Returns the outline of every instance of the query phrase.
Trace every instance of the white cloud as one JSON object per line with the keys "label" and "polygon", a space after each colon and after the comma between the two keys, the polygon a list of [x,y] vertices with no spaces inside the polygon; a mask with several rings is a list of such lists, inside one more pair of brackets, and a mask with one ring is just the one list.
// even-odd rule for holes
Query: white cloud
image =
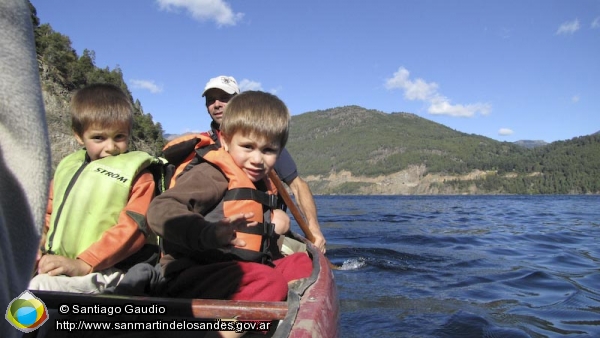
{"label": "white cloud", "polygon": [[156,0],[161,10],[174,11],[181,9],[186,10],[195,20],[202,21],[215,21],[220,26],[226,25],[233,26],[243,18],[244,14],[242,13],[234,13],[228,3],[222,0]]}
{"label": "white cloud", "polygon": [[246,79],[242,79],[239,83],[240,91],[254,90],[258,90],[263,91],[261,83],[259,82],[254,81]]}
{"label": "white cloud", "polygon": [[575,21],[565,22],[558,28],[558,29],[556,33],[557,35],[564,34],[572,34],[576,32],[576,31],[580,29],[580,24],[578,19],[573,20]]}
{"label": "white cloud", "polygon": [[[263,90],[262,84],[259,82],[247,79],[243,79],[239,82],[240,92],[252,90],[259,91],[268,91],[264,89]],[[276,94],[282,89],[280,85],[279,87],[269,89],[268,92],[274,95],[278,95]]]}
{"label": "white cloud", "polygon": [[576,103],[579,102],[580,98],[580,96],[578,95],[574,95],[572,98],[572,102]]}
{"label": "white cloud", "polygon": [[596,17],[592,22],[591,24],[591,28],[600,28],[600,17]]}
{"label": "white cloud", "polygon": [[130,82],[131,83],[133,88],[142,89],[148,90],[149,91],[154,94],[162,92],[162,87],[155,84],[154,81],[148,80],[143,80],[131,79]]}
{"label": "white cloud", "polygon": [[460,104],[452,105],[449,100],[445,97],[441,96],[431,101],[430,107],[428,109],[428,113],[436,115],[446,115],[454,117],[472,117],[478,113],[482,115],[488,115],[491,111],[491,104],[478,103],[465,105]]}
{"label": "white cloud", "polygon": [[387,80],[385,85],[387,89],[403,89],[405,98],[409,100],[418,100],[422,101],[430,99],[436,94],[438,86],[436,83],[426,83],[423,79],[419,78],[414,81],[409,80],[409,71],[403,67],[400,67],[398,71],[394,73],[392,78]]}
{"label": "white cloud", "polygon": [[506,136],[511,135],[514,133],[513,130],[506,128],[502,128],[498,130],[498,135],[502,136]]}
{"label": "white cloud", "polygon": [[459,104],[452,105],[449,99],[438,92],[438,84],[434,82],[427,82],[419,77],[415,80],[411,80],[409,71],[405,67],[400,67],[398,71],[394,73],[393,77],[386,80],[385,87],[390,90],[399,89],[404,91],[404,97],[408,100],[412,100],[425,101],[430,103],[428,110],[429,114],[442,115],[446,115],[454,117],[471,117],[478,113],[482,115],[488,115],[491,111],[491,104],[479,103],[465,105]]}

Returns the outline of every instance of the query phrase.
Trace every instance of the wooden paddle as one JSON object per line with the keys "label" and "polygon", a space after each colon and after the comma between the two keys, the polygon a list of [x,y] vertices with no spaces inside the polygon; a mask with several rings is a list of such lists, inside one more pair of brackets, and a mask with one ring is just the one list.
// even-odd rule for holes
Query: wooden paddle
{"label": "wooden paddle", "polygon": [[[283,198],[284,202],[289,209],[298,224],[308,240],[312,243],[314,243],[315,239],[306,221],[298,208],[294,202],[291,198],[279,177],[277,175],[274,170],[270,170],[269,177],[276,187],[278,192],[281,196]],[[339,267],[335,265],[325,257],[331,269],[339,269]]]}

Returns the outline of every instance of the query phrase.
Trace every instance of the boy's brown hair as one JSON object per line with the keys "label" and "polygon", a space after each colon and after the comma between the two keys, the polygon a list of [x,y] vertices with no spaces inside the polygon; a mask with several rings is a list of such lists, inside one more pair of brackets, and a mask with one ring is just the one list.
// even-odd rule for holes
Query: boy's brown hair
{"label": "boy's brown hair", "polygon": [[269,93],[258,91],[246,91],[234,96],[227,104],[220,127],[221,132],[226,141],[229,142],[235,133],[240,133],[245,136],[252,135],[263,137],[270,142],[278,142],[281,150],[285,147],[288,137],[290,116],[287,106],[276,96]]}
{"label": "boy's brown hair", "polygon": [[130,132],[133,126],[133,108],[129,97],[118,87],[114,85],[105,83],[103,84],[93,84],[85,87],[77,91],[73,96],[71,100],[72,128],[77,135],[82,136],[86,129],[93,126],[103,128],[119,125],[128,124]]}

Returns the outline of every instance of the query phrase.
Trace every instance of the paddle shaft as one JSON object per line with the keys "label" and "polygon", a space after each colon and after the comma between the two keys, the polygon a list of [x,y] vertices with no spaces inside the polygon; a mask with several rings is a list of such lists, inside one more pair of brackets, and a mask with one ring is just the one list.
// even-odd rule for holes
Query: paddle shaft
{"label": "paddle shaft", "polygon": [[314,236],[310,230],[309,227],[300,211],[295,204],[288,193],[282,182],[277,175],[274,170],[270,170],[269,176],[272,181],[275,185],[276,189],[283,199],[285,203],[308,240],[313,243],[315,239]]}
{"label": "paddle shaft", "polygon": [[[308,240],[313,244],[315,239],[306,221],[298,208],[288,193],[282,182],[277,175],[274,170],[270,170],[269,177],[274,184],[278,192],[281,196],[283,198],[284,202],[292,214],[296,221]],[[328,260],[327,259],[329,266],[333,269],[339,268]]]}

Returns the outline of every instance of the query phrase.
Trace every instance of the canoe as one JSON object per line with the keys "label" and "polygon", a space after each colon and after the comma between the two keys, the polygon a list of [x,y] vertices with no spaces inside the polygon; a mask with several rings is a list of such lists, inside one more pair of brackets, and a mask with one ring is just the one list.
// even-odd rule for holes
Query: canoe
{"label": "canoe", "polygon": [[[333,273],[331,269],[329,260],[315,247],[302,237],[295,235],[306,244],[306,248],[313,260],[313,273],[297,288],[291,287],[288,296],[288,315],[279,325],[276,332],[281,337],[299,338],[308,337],[338,337],[339,321],[339,301]],[[289,329],[284,328],[291,325]],[[289,298],[296,298],[294,301]]]}
{"label": "canoe", "polygon": [[[50,320],[43,325],[54,324],[53,315],[64,320],[82,319],[82,315],[59,316],[57,310],[62,304],[76,304],[81,307],[99,307],[106,308],[115,307],[120,309],[133,308],[155,309],[161,307],[167,309],[168,316],[157,316],[162,319],[197,320],[233,319],[238,318],[248,321],[270,321],[274,324],[268,332],[255,333],[250,332],[243,337],[286,337],[293,338],[316,337],[339,337],[339,301],[333,273],[326,257],[305,238],[295,233],[291,239],[287,237],[284,246],[288,252],[307,251],[313,262],[313,270],[310,277],[293,282],[289,288],[287,300],[279,302],[237,301],[223,300],[165,298],[113,295],[104,294],[92,295],[47,291],[30,291],[45,304],[50,313]],[[197,331],[193,332],[187,331],[158,332],[145,331],[139,332],[132,330],[122,335],[112,331],[98,331],[92,332],[71,332],[83,337],[119,336],[142,337],[189,336],[203,336]],[[84,316],[87,321],[128,321],[141,323],[157,318],[156,314],[150,314],[134,316],[106,315],[96,314]],[[46,328],[38,332],[34,331],[31,337],[35,336],[39,338],[61,336],[53,327]]]}

